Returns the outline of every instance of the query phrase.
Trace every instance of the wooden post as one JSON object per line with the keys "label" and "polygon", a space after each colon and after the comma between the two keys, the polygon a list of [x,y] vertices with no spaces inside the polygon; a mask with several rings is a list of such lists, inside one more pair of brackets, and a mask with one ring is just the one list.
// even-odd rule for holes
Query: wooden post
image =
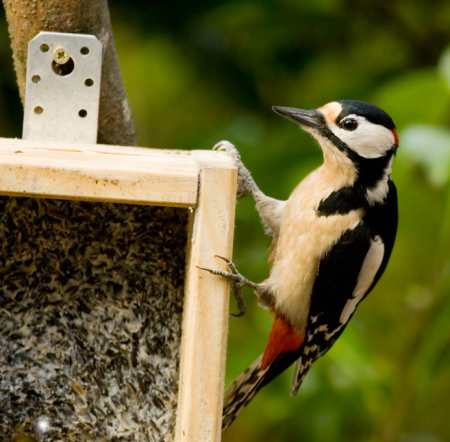
{"label": "wooden post", "polygon": [[107,0],[2,0],[5,8],[19,91],[23,103],[24,100],[27,47],[29,41],[40,31],[48,31],[93,34],[102,42],[104,51],[99,121],[99,142],[116,145],[136,145],[136,135],[126,95],[121,78],[113,36]]}
{"label": "wooden post", "polygon": [[198,268],[198,266],[214,268],[222,267],[223,263],[213,255],[231,257],[234,228],[234,219],[236,187],[236,170],[225,163],[213,162],[217,158],[209,152],[195,151],[194,156],[199,162],[201,168],[200,177],[200,191],[198,205],[194,213],[192,230],[189,243],[190,247],[185,295],[178,403],[178,413],[175,437],[175,442],[219,442],[221,438],[221,425],[226,348],[228,324],[228,283]]}

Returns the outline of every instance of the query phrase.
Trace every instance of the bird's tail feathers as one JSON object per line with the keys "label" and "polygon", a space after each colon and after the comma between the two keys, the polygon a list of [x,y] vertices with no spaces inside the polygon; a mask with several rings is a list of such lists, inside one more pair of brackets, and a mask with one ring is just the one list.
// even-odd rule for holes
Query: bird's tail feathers
{"label": "bird's tail feathers", "polygon": [[226,394],[223,413],[222,430],[227,429],[233,422],[242,409],[250,402],[262,386],[266,374],[269,370],[270,366],[263,369],[261,366],[262,355],[261,355],[232,383]]}
{"label": "bird's tail feathers", "polygon": [[276,316],[274,320],[267,345],[263,354],[245,371],[234,381],[226,395],[223,416],[222,428],[224,430],[229,427],[242,409],[251,401],[258,391],[297,360],[300,355],[300,351],[304,341],[304,337],[300,334],[282,317]]}
{"label": "bird's tail feathers", "polygon": [[292,382],[290,394],[293,396],[297,395],[300,388],[306,375],[311,367],[312,361],[303,361],[301,357],[297,362],[297,366],[295,370]]}
{"label": "bird's tail feathers", "polygon": [[258,392],[262,388],[291,365],[299,356],[298,352],[287,352],[277,356],[269,365],[264,365],[264,355],[262,355],[250,366],[233,382],[226,395],[223,413],[222,430],[227,429],[233,422],[242,409],[249,403]]}

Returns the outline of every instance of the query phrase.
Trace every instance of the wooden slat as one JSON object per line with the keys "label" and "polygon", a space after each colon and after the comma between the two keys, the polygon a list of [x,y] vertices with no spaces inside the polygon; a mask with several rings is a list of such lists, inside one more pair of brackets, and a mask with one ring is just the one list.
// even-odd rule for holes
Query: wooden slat
{"label": "wooden slat", "polygon": [[190,152],[114,146],[91,145],[81,146],[66,145],[0,138],[0,194],[11,195],[127,203],[181,206],[194,206],[197,200],[199,167]]}
{"label": "wooden slat", "polygon": [[228,318],[228,283],[222,279],[201,270],[196,266],[223,268],[224,263],[213,256],[216,254],[231,258],[234,227],[234,219],[236,192],[236,171],[230,158],[217,152],[197,151],[193,156],[199,161],[201,169],[199,202],[194,214],[188,261],[183,319],[178,408],[175,442],[219,442],[221,438],[221,427]]}

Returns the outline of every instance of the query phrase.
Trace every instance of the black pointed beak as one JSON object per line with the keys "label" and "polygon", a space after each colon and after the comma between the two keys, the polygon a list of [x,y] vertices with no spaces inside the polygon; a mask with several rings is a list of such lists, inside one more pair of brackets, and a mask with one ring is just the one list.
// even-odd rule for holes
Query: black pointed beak
{"label": "black pointed beak", "polygon": [[320,128],[324,123],[322,115],[316,110],[308,110],[289,107],[279,106],[273,106],[272,109],[274,112],[282,116],[303,126],[313,128]]}

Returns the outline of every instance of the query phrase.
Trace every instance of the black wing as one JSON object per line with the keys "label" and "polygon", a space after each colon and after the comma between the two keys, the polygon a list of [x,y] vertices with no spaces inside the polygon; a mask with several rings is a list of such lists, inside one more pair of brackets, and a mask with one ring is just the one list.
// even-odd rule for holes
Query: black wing
{"label": "black wing", "polygon": [[377,204],[369,209],[365,218],[366,223],[373,235],[379,235],[384,243],[385,249],[384,259],[374,280],[371,287],[366,294],[367,295],[376,284],[384,272],[388,263],[395,241],[398,224],[398,208],[397,191],[395,185],[392,181],[389,181],[389,190],[387,198],[382,204]]}
{"label": "black wing", "polygon": [[360,300],[370,292],[381,276],[385,269],[391,253],[395,239],[397,227],[397,198],[395,186],[390,181],[388,196],[384,202],[369,208],[366,215],[355,229],[346,231],[335,245],[321,261],[316,281],[312,291],[308,325],[306,331],[306,342],[302,349],[293,385],[293,393],[297,392],[305,375],[314,361],[328,351],[343,331],[354,311],[342,318],[342,314],[348,302],[352,299],[364,261],[374,243],[382,245],[377,250],[382,250],[383,254],[370,284]]}

